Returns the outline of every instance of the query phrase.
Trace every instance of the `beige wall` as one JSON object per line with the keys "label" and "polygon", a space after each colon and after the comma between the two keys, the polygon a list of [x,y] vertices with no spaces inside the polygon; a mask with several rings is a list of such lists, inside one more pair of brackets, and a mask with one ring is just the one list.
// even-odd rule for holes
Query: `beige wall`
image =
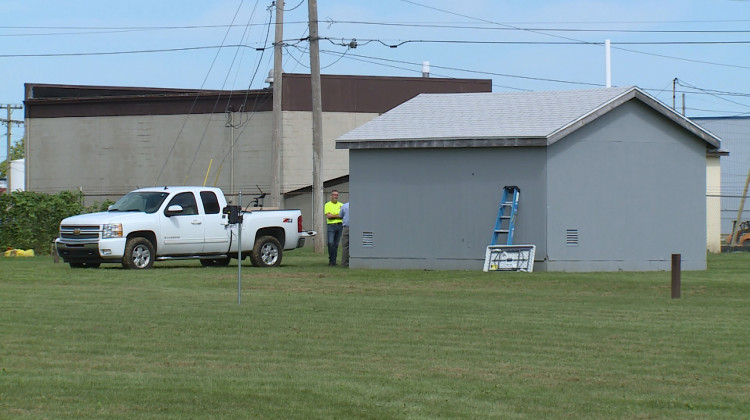
{"label": "beige wall", "polygon": [[[54,193],[66,190],[82,190],[87,196],[87,204],[106,199],[114,199],[137,187],[161,185],[206,185],[221,187],[228,195],[243,193],[243,201],[248,201],[259,189],[270,194],[272,167],[272,112],[258,112],[253,114],[234,113],[234,131],[228,126],[228,118],[223,114],[91,117],[31,118],[26,121],[28,188],[34,191]],[[290,112],[284,112],[282,150],[282,193],[311,186],[312,182],[312,118],[310,112]],[[348,175],[348,150],[335,150],[335,138],[376,117],[377,113],[332,113],[323,114],[322,179],[326,181]]]}
{"label": "beige wall", "polygon": [[[282,191],[287,192],[312,185],[313,146],[312,141],[312,118],[310,112],[303,112],[285,111],[283,117]],[[328,180],[348,175],[349,169],[348,150],[335,150],[335,139],[349,131],[375,118],[378,114],[374,113],[355,113],[327,112],[323,114],[322,179]]]}
{"label": "beige wall", "polygon": [[706,190],[707,220],[707,250],[712,253],[721,253],[721,197],[720,199],[721,187],[720,157],[707,157],[706,181],[707,191]]}
{"label": "beige wall", "polygon": [[42,192],[55,192],[80,188],[87,194],[121,194],[137,187],[161,185],[216,185],[229,192],[232,186],[231,179],[233,165],[235,190],[255,191],[256,183],[267,188],[270,184],[271,154],[271,113],[255,113],[246,124],[235,129],[234,158],[232,163],[232,130],[226,126],[226,120],[223,114],[180,115],[153,116],[78,117],[61,118],[27,119],[27,133],[29,189]]}

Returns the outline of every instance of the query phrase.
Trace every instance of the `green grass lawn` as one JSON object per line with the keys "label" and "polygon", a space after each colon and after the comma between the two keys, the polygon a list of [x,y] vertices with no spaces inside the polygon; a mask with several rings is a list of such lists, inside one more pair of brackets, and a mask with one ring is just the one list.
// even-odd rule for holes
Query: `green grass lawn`
{"label": "green grass lawn", "polygon": [[150,271],[128,271],[114,265],[74,270],[47,257],[0,259],[0,418],[241,419],[344,419],[625,418],[726,419],[750,417],[750,253],[710,255],[707,272],[682,272],[682,299],[670,299],[670,273],[495,273],[471,272],[354,270],[327,266],[327,257],[303,250],[288,253],[279,269],[243,268],[241,305],[237,298],[237,266],[204,269],[195,261],[159,263]]}

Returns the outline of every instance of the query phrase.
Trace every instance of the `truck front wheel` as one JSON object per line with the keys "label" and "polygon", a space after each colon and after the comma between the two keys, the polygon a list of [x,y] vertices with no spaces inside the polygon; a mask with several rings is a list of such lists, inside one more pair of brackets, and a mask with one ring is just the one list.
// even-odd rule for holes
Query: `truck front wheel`
{"label": "truck front wheel", "polygon": [[250,258],[252,265],[258,267],[275,267],[279,266],[282,259],[283,250],[279,242],[275,237],[269,236],[263,236],[257,240],[251,253]]}
{"label": "truck front wheel", "polygon": [[124,268],[133,269],[146,269],[152,267],[155,254],[154,248],[150,241],[142,237],[132,237],[126,242],[125,253],[122,263]]}

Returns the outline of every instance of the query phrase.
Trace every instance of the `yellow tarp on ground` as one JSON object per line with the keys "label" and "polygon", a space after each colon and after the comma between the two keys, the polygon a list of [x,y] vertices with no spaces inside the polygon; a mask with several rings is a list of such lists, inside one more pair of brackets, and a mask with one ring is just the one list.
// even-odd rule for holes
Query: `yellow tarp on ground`
{"label": "yellow tarp on ground", "polygon": [[4,252],[4,257],[33,257],[34,255],[34,251],[33,249],[25,250],[14,249],[10,249]]}

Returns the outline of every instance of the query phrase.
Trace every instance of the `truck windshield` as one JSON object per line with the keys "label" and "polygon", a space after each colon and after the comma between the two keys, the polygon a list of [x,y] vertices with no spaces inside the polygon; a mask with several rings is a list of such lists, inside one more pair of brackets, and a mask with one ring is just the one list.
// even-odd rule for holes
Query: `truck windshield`
{"label": "truck windshield", "polygon": [[113,205],[109,209],[110,212],[139,212],[152,213],[156,212],[169,194],[166,192],[130,192],[121,198]]}

